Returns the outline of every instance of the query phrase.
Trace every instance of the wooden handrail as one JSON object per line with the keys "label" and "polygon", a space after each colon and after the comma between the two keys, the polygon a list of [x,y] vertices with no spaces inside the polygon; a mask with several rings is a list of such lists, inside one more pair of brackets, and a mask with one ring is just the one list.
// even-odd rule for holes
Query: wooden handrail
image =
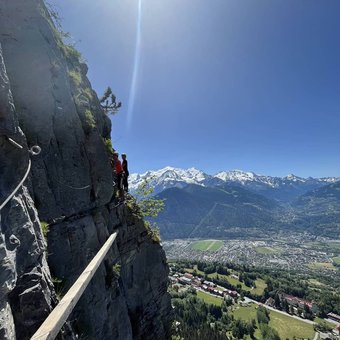
{"label": "wooden handrail", "polygon": [[32,337],[31,340],[45,340],[55,339],[55,338],[59,332],[76,305],[96,271],[108,252],[116,238],[118,233],[118,231],[111,235],[79,277],[66,294]]}

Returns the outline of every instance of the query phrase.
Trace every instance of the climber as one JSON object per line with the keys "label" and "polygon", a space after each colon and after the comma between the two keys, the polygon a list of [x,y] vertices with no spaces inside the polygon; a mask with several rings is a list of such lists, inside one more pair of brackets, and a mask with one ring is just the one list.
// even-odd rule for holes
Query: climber
{"label": "climber", "polygon": [[124,201],[124,192],[122,188],[122,182],[123,170],[121,162],[118,158],[119,154],[115,151],[113,154],[112,158],[111,165],[116,176],[117,185],[119,196],[120,203]]}
{"label": "climber", "polygon": [[125,153],[121,153],[123,154],[121,155],[123,160],[122,163],[122,167],[124,172],[123,177],[123,188],[127,193],[128,191],[128,178],[129,174],[128,167],[128,161],[126,159],[126,155]]}

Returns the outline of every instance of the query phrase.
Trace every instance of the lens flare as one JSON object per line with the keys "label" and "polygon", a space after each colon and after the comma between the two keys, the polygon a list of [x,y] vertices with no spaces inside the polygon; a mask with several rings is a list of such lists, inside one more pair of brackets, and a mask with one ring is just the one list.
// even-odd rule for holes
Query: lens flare
{"label": "lens flare", "polygon": [[138,76],[140,64],[141,44],[141,30],[142,8],[142,0],[138,0],[138,13],[137,17],[136,38],[136,42],[134,62],[132,78],[129,96],[127,115],[127,125],[129,129],[131,122],[134,111],[134,107],[137,87],[138,80]]}

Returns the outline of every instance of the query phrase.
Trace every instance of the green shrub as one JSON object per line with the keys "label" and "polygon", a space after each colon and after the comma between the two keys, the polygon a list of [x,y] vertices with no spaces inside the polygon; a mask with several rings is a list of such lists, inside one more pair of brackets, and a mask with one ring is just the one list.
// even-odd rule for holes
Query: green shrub
{"label": "green shrub", "polygon": [[61,279],[56,277],[52,277],[52,282],[54,286],[55,290],[58,300],[59,301],[61,300],[66,293],[66,289],[65,282]]}
{"label": "green shrub", "polygon": [[117,263],[113,265],[112,268],[113,274],[115,278],[118,278],[120,276],[121,266],[121,265]]}
{"label": "green shrub", "polygon": [[113,148],[111,139],[109,138],[103,138],[103,141],[107,150],[108,153],[111,154]]}
{"label": "green shrub", "polygon": [[150,232],[152,240],[157,243],[160,243],[161,241],[160,233],[159,228],[153,227],[155,228],[150,229]]}
{"label": "green shrub", "polygon": [[84,88],[86,89],[82,90],[83,93],[90,101],[93,100],[93,94],[91,89],[89,88]]}
{"label": "green shrub", "polygon": [[80,61],[82,59],[82,55],[81,54],[73,45],[67,44],[61,41],[61,42],[59,45],[65,56],[67,58],[71,60],[76,60]]}
{"label": "green shrub", "polygon": [[89,128],[94,129],[96,126],[96,122],[93,114],[88,108],[85,112],[85,120],[86,124]]}
{"label": "green shrub", "polygon": [[41,227],[43,236],[47,242],[47,235],[49,231],[49,224],[46,222],[41,221],[40,224],[41,222]]}
{"label": "green shrub", "polygon": [[82,78],[81,73],[75,70],[72,70],[68,72],[68,74],[70,78],[74,85],[78,87],[80,86],[82,82]]}

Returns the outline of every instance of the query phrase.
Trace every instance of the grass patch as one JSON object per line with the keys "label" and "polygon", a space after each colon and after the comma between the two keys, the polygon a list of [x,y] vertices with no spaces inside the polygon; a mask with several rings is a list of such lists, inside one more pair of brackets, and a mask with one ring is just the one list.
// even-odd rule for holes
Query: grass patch
{"label": "grass patch", "polygon": [[270,254],[276,253],[280,252],[276,249],[271,247],[256,247],[255,250],[257,253],[262,254]]}
{"label": "grass patch", "polygon": [[340,265],[340,257],[336,257],[332,258],[332,259],[334,263]]}
{"label": "grass patch", "polygon": [[110,138],[103,138],[103,141],[105,146],[108,153],[109,154],[111,154],[113,149],[112,142]]}
{"label": "grass patch", "polygon": [[309,266],[307,267],[313,270],[323,269],[330,270],[336,270],[336,269],[332,263],[326,262],[313,262],[315,263],[310,263],[306,266]]}
{"label": "grass patch", "polygon": [[92,129],[96,127],[96,123],[93,113],[89,110],[87,109],[85,112],[85,117],[86,125],[90,128]]}
{"label": "grass patch", "polygon": [[333,329],[336,327],[336,324],[330,322],[324,319],[322,319],[318,317],[317,316],[314,320],[314,322],[318,323],[319,324],[325,324],[329,327]]}
{"label": "grass patch", "polygon": [[215,240],[201,240],[203,241],[198,241],[192,244],[191,248],[194,250],[205,251],[212,251],[212,252],[216,251],[222,247],[223,245],[223,241]]}
{"label": "grass patch", "polygon": [[86,88],[82,90],[83,94],[87,97],[88,100],[92,101],[93,99],[93,93],[91,89],[90,88]]}
{"label": "grass patch", "polygon": [[[249,305],[251,306],[245,307],[237,307],[233,310],[233,314],[235,319],[240,319],[246,321],[251,321],[253,318],[256,322],[256,327],[254,335],[255,339],[260,339],[262,338],[260,329],[257,321],[256,312],[257,305],[253,304]],[[247,339],[250,339],[249,335],[248,337],[247,335]]]}
{"label": "grass patch", "polygon": [[304,338],[304,339],[308,338],[313,339],[315,332],[312,325],[302,321],[295,319],[291,317],[274,311],[270,311],[270,319],[269,326],[273,328],[278,332],[281,339],[293,339],[294,336],[298,338]]}
{"label": "grass patch", "polygon": [[71,80],[76,87],[79,87],[82,81],[82,78],[81,73],[74,70],[72,70],[68,72],[68,74]]}
{"label": "grass patch", "polygon": [[[270,311],[270,319],[269,326],[276,330],[278,332],[281,339],[293,339],[295,335],[295,337],[304,339],[308,338],[313,339],[315,332],[312,325],[307,323],[282,314],[274,311]],[[233,313],[235,319],[240,319],[248,321],[252,319],[257,320],[256,313],[257,305],[251,305],[246,307],[240,307],[234,310]],[[254,335],[257,339],[261,339],[260,331]]]}
{"label": "grass patch", "polygon": [[242,306],[236,307],[236,308],[233,312],[235,319],[241,319],[246,321],[250,321],[253,319],[257,320],[256,319],[256,313],[257,305],[253,304],[249,305],[251,306],[243,307]]}
{"label": "grass patch", "polygon": [[327,243],[329,247],[335,249],[339,249],[340,251],[340,242],[330,242],[328,243]]}
{"label": "grass patch", "polygon": [[197,291],[197,297],[201,299],[205,302],[207,303],[216,305],[221,306],[223,301],[222,298],[215,297],[207,293],[201,291]]}
{"label": "grass patch", "polygon": [[267,285],[264,280],[259,278],[255,280],[256,288],[255,287],[252,291],[253,294],[257,295],[261,295],[263,294],[265,289],[267,286]]}
{"label": "grass patch", "polygon": [[40,222],[43,236],[47,242],[47,235],[49,231],[49,224],[46,222],[42,221]]}
{"label": "grass patch", "polygon": [[69,44],[65,44],[65,43],[61,41],[60,46],[59,46],[63,52],[66,58],[73,60],[81,60],[82,57],[80,52],[73,46]]}
{"label": "grass patch", "polygon": [[151,238],[154,242],[159,244],[161,241],[160,232],[159,228],[155,227],[156,228],[150,228],[150,232]]}

